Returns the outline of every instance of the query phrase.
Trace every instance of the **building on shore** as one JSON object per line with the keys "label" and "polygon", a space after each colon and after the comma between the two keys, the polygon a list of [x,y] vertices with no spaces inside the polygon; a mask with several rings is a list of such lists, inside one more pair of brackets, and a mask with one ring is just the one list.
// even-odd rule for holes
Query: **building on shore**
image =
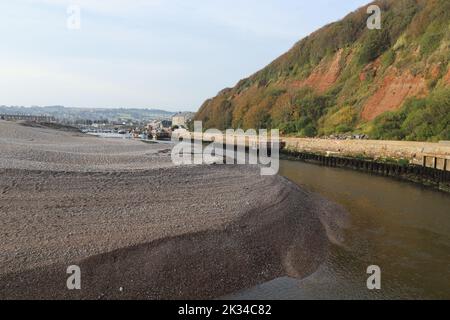
{"label": "building on shore", "polygon": [[194,118],[195,114],[196,113],[190,112],[182,112],[175,114],[172,118],[172,127],[174,127],[176,126],[180,128],[186,128],[188,127],[188,123]]}
{"label": "building on shore", "polygon": [[151,137],[155,139],[169,139],[171,135],[172,121],[168,120],[151,120],[147,125],[147,130],[149,137]]}

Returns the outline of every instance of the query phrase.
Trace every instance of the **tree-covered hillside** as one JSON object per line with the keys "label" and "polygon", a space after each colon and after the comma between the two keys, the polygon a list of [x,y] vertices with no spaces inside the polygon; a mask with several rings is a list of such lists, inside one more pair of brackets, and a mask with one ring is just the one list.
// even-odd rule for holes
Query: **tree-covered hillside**
{"label": "tree-covered hillside", "polygon": [[374,30],[367,29],[367,6],[357,10],[340,21],[328,25],[300,41],[289,51],[255,74],[241,81],[233,88],[223,90],[215,97],[206,101],[196,115],[196,119],[204,122],[205,127],[224,128],[278,128],[285,134],[311,137],[347,133],[364,133],[375,139],[440,140],[450,140],[450,72],[449,68],[450,48],[450,0],[380,0],[373,2],[382,9],[382,29]]}

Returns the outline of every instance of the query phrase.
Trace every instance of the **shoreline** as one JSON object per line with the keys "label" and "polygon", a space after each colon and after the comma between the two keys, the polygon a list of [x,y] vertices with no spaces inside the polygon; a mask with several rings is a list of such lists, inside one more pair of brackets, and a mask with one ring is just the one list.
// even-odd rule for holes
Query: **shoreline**
{"label": "shoreline", "polygon": [[450,194],[450,171],[444,171],[439,169],[416,165],[399,161],[389,161],[385,159],[374,159],[361,157],[326,155],[322,153],[312,152],[305,152],[295,151],[291,149],[283,149],[280,153],[280,159],[295,161],[301,161],[329,167],[334,167],[383,176],[412,183],[448,194]]}
{"label": "shoreline", "polygon": [[[6,126],[0,123],[2,134],[0,141],[0,203],[1,233],[6,235],[0,239],[0,299],[189,299],[216,298],[285,275],[302,278],[314,272],[326,257],[329,243],[339,243],[346,216],[345,209],[314,194],[305,191],[281,176],[260,177],[258,167],[233,165],[173,166],[165,146],[128,141],[124,143],[41,128]],[[82,291],[70,291],[66,288],[67,266],[80,265]]]}
{"label": "shoreline", "polygon": [[[244,211],[238,216],[223,223],[202,221],[201,225],[182,229],[172,235],[155,237],[152,241],[148,234],[152,229],[146,228],[144,237],[130,242],[131,233],[142,231],[135,224],[120,236],[113,251],[102,238],[111,233],[106,226],[101,229],[97,226],[86,234],[83,227],[93,222],[84,217],[82,229],[73,229],[70,220],[65,221],[71,234],[68,238],[52,235],[57,242],[44,240],[49,232],[43,229],[35,234],[22,239],[22,250],[32,250],[38,238],[44,238],[38,250],[41,258],[33,263],[30,255],[23,261],[9,262],[10,270],[19,265],[23,270],[16,272],[0,272],[0,299],[7,299],[182,299],[200,299],[215,298],[283,276],[289,276],[300,279],[312,274],[326,258],[329,242],[339,243],[341,226],[334,215],[338,214],[345,222],[345,213],[343,209],[316,195],[303,191],[285,178],[275,177],[270,185],[277,185],[277,201],[273,203],[259,203]],[[80,292],[67,290],[65,286],[67,275],[64,269],[73,264],[80,266],[82,273],[82,288]],[[84,238],[83,243],[77,244],[77,239]],[[78,254],[66,254],[71,251],[78,251]],[[63,179],[68,178],[64,174],[58,173]],[[56,253],[52,259],[49,250]],[[111,220],[108,225],[116,224]]]}
{"label": "shoreline", "polygon": [[[280,157],[291,160],[297,160],[314,163],[326,166],[345,168],[387,176],[411,182],[435,189],[443,192],[450,193],[450,144],[444,142],[438,143],[401,141],[363,140],[332,140],[312,138],[296,138],[280,137]],[[234,149],[239,145],[248,150],[258,144],[257,137],[245,135],[243,136],[236,135],[220,136],[217,141],[225,146],[229,141],[235,141]],[[192,137],[207,143],[217,140],[213,135],[193,133]],[[270,138],[267,146],[270,150]]]}

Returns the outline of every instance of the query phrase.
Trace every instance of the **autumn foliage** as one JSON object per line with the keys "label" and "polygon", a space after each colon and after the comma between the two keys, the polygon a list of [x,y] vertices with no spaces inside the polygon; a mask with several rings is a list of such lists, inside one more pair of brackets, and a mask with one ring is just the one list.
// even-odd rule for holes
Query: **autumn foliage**
{"label": "autumn foliage", "polygon": [[223,90],[215,97],[206,101],[196,115],[196,120],[202,120],[206,128],[278,128],[285,134],[310,137],[346,133],[364,133],[374,138],[385,139],[434,140],[449,139],[450,87],[448,82],[450,49],[450,0],[380,0],[375,2],[382,10],[382,30],[369,30],[366,25],[368,15],[364,6],[340,21],[327,25],[295,44],[293,48],[263,69],[248,78],[239,81],[235,87]]}

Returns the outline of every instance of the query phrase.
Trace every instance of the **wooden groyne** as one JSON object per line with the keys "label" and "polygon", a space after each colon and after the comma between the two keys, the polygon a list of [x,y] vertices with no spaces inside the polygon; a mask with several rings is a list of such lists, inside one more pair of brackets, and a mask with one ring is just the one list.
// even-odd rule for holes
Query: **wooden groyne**
{"label": "wooden groyne", "polygon": [[430,166],[429,162],[431,159],[431,167],[435,169],[441,169],[442,171],[446,171],[450,170],[450,156],[443,156],[428,154],[424,154],[423,157],[422,167],[428,167]]}

